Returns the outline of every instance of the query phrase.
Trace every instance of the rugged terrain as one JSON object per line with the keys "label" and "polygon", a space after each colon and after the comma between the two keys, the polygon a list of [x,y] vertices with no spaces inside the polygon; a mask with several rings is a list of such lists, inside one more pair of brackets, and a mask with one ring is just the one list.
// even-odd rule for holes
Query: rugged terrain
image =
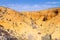
{"label": "rugged terrain", "polygon": [[9,8],[3,7],[1,5],[0,10],[0,40],[60,40],[60,8],[53,8],[45,10],[38,11],[26,12],[16,12],[16,11]]}

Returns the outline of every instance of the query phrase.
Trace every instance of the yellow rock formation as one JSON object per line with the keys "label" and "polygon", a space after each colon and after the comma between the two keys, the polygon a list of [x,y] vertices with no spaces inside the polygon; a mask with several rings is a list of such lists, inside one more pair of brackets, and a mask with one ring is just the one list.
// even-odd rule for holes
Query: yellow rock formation
{"label": "yellow rock formation", "polygon": [[60,40],[60,8],[54,8],[46,10],[37,11],[29,12],[16,12],[16,11],[9,8],[4,7],[0,7],[0,39],[3,40]]}

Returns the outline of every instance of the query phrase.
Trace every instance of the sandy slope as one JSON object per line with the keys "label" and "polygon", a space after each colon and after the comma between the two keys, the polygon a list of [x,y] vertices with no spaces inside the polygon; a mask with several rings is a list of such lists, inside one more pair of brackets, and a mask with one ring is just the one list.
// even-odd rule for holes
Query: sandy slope
{"label": "sandy slope", "polygon": [[0,39],[3,40],[7,39],[8,40],[60,40],[60,8],[54,8],[46,10],[37,11],[29,12],[17,12],[11,9],[4,7],[0,7]]}

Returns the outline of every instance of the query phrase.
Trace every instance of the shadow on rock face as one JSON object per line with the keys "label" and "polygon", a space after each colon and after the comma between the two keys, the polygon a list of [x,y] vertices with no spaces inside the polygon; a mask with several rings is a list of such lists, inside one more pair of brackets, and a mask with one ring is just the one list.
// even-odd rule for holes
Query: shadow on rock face
{"label": "shadow on rock face", "polygon": [[43,38],[42,36],[42,40],[52,40],[51,35],[46,34]]}
{"label": "shadow on rock face", "polygon": [[15,37],[14,37],[7,32],[7,31],[0,29],[0,40],[19,40]]}

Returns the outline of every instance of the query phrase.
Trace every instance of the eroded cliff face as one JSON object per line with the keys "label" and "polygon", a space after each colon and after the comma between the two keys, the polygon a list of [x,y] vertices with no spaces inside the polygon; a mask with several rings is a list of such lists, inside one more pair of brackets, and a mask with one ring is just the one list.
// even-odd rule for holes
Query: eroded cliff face
{"label": "eroded cliff face", "polygon": [[0,40],[60,40],[60,8],[56,8],[45,10],[38,11],[28,12],[17,12],[11,9],[4,7],[0,7]]}

